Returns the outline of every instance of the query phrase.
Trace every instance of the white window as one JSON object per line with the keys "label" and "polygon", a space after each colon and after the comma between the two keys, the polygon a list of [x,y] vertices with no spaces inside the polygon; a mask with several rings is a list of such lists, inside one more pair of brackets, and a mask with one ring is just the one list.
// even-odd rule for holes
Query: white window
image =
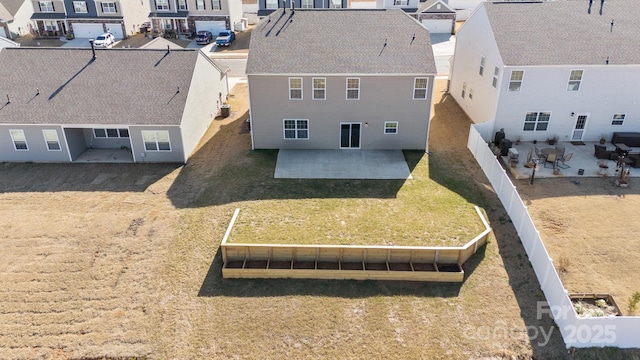
{"label": "white window", "polygon": [[313,99],[316,100],[325,100],[326,98],[326,79],[324,78],[313,78]]}
{"label": "white window", "polygon": [[479,71],[479,75],[482,76],[483,76],[485,64],[485,59],[484,55],[481,59]]}
{"label": "white window", "polygon": [[398,122],[396,121],[385,121],[384,126],[384,133],[387,134],[397,134],[398,130]]}
{"label": "white window", "polygon": [[144,130],[141,131],[146,151],[171,151],[171,147],[170,143],[169,132],[165,130],[153,131],[148,131]]}
{"label": "white window", "polygon": [[342,0],[330,0],[330,8],[342,8]]}
{"label": "white window", "polygon": [[524,126],[523,131],[546,131],[548,127],[550,116],[550,112],[527,112],[525,118]]}
{"label": "white window", "polygon": [[221,5],[220,0],[212,0],[212,9],[215,10],[221,10]]}
{"label": "white window", "polygon": [[120,129],[110,128],[106,129],[102,128],[94,128],[93,130],[95,139],[96,138],[129,138],[129,133],[128,129]]}
{"label": "white window", "polygon": [[10,134],[16,151],[28,151],[28,147],[25,136],[24,131],[20,129],[15,129],[17,130],[10,130]]}
{"label": "white window", "polygon": [[408,4],[408,0],[395,0],[394,3],[394,5],[399,6],[407,6]]}
{"label": "white window", "polygon": [[301,8],[313,8],[314,6],[313,4],[314,0],[302,0],[301,3]]}
{"label": "white window", "polygon": [[46,31],[53,31],[57,30],[57,25],[55,21],[47,20],[45,20],[44,23],[44,27]]}
{"label": "white window", "polygon": [[168,0],[155,0],[156,2],[156,9],[159,10],[170,10]]}
{"label": "white window", "polygon": [[466,91],[467,87],[467,83],[465,82],[463,82],[461,97],[462,95],[462,98],[465,98]]}
{"label": "white window", "polygon": [[87,6],[85,1],[73,1],[74,11],[76,13],[87,13]]}
{"label": "white window", "polygon": [[568,83],[567,91],[578,91],[579,89],[583,73],[583,70],[572,70],[570,74],[570,77]]}
{"label": "white window", "polygon": [[199,10],[205,10],[205,5],[204,0],[197,0],[196,3],[196,9]]}
{"label": "white window", "polygon": [[55,10],[54,11],[53,1],[39,1],[39,5],[41,13],[42,12],[54,12]]}
{"label": "white window", "polygon": [[284,139],[309,139],[309,120],[285,119],[284,122],[284,129],[283,127],[284,135]]}
{"label": "white window", "polygon": [[162,19],[162,25],[164,29],[172,29],[173,27],[171,19]]}
{"label": "white window", "polygon": [[614,114],[613,117],[611,124],[612,125],[623,125],[626,114]]}
{"label": "white window", "polygon": [[522,84],[523,77],[524,71],[518,71],[514,70],[512,71],[511,71],[509,87],[509,91],[520,91]]}
{"label": "white window", "polygon": [[102,9],[103,13],[117,13],[117,8],[115,2],[102,2]]}
{"label": "white window", "polygon": [[299,100],[303,99],[302,82],[302,78],[289,78],[289,99],[292,100]]}
{"label": "white window", "polygon": [[188,10],[187,1],[188,0],[178,0],[178,9],[181,10]]}
{"label": "white window", "polygon": [[471,87],[469,90],[469,99],[473,99],[473,90]]}
{"label": "white window", "polygon": [[414,85],[413,98],[414,100],[419,99],[426,99],[427,97],[427,92],[428,78],[415,78],[414,81]]}
{"label": "white window", "polygon": [[346,99],[349,100],[359,100],[360,88],[360,79],[358,78],[347,78],[346,81],[347,90],[346,91]]}
{"label": "white window", "polygon": [[278,7],[278,0],[266,0],[266,9],[277,9]]}
{"label": "white window", "polygon": [[498,80],[500,71],[498,67],[495,67],[494,69],[494,73],[493,78],[492,85],[495,89],[497,86]]}
{"label": "white window", "polygon": [[49,151],[60,151],[61,149],[58,137],[57,131],[55,130],[43,130],[43,134],[47,147]]}

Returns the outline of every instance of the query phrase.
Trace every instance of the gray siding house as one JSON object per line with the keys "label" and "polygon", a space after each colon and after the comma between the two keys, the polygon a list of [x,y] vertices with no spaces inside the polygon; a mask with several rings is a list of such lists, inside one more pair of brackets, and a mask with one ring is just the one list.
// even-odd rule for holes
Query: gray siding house
{"label": "gray siding house", "polygon": [[252,147],[258,149],[426,149],[434,80],[436,69],[428,31],[413,18],[400,9],[361,10],[299,9],[281,8],[260,22],[253,31],[247,67],[251,117]]}
{"label": "gray siding house", "polygon": [[[3,95],[0,105],[0,161],[69,162],[83,161],[116,162],[110,157],[87,158],[86,154],[97,153],[105,149],[118,154],[117,162],[168,162],[185,163],[221,106],[228,93],[224,71],[199,50],[159,50],[115,49],[95,50],[95,58],[91,49],[45,48],[5,48],[0,53],[0,91]],[[55,71],[51,71],[50,63],[57,64]]]}

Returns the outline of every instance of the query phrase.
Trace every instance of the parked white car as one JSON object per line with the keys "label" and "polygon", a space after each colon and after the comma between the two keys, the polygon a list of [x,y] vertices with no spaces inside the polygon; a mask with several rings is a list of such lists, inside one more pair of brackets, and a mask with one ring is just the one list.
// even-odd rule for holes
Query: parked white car
{"label": "parked white car", "polygon": [[94,41],[94,45],[97,47],[108,47],[112,46],[115,42],[115,37],[110,33],[105,33],[96,37]]}

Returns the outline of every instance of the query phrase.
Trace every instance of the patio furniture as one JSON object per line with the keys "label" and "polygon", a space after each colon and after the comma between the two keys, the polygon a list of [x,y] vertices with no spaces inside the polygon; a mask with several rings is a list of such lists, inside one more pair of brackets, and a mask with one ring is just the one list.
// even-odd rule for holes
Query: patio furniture
{"label": "patio furniture", "polygon": [[640,155],[629,155],[628,160],[629,160],[629,164],[628,165],[634,168],[640,168]]}
{"label": "patio furniture", "polygon": [[556,154],[559,158],[560,157],[564,156],[565,152],[565,144],[558,143],[556,146]]}
{"label": "patio furniture", "polygon": [[[566,162],[570,160],[572,158],[573,154],[574,153],[569,153],[559,158],[558,159],[556,165],[556,166],[561,168],[564,169],[570,168],[570,166],[565,164],[567,163]],[[562,164],[562,165],[560,164],[561,162]]]}
{"label": "patio furniture", "polygon": [[614,152],[616,151],[608,150],[607,150],[605,145],[602,145],[594,144],[594,157],[595,155],[597,159],[616,160],[618,155]]}
{"label": "patio furniture", "polygon": [[[547,168],[547,163],[551,163],[553,164],[553,168],[555,169],[557,164],[557,159],[558,159],[556,154],[555,151],[551,151],[546,157],[546,161],[545,159],[544,167]],[[545,150],[547,149],[543,149],[543,151]],[[554,149],[553,149],[551,150],[556,150]]]}
{"label": "patio furniture", "polygon": [[631,150],[630,147],[629,147],[623,143],[615,143],[614,145],[616,148],[616,152],[618,155],[627,156]]}
{"label": "patio furniture", "polygon": [[537,146],[534,146],[535,153],[538,159],[542,161],[546,161],[546,155],[539,150]]}
{"label": "patio furniture", "polygon": [[612,138],[611,142],[615,144],[620,143],[624,144],[630,147],[640,147],[640,132],[614,132]]}

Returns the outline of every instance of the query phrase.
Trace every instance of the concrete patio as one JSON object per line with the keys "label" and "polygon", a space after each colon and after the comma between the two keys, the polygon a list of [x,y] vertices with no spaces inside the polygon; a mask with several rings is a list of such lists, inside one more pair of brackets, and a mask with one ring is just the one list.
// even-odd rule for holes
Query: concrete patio
{"label": "concrete patio", "polygon": [[[615,177],[620,175],[619,170],[617,172],[616,162],[612,160],[601,160],[596,158],[594,154],[594,145],[599,143],[593,142],[585,142],[585,145],[574,145],[569,142],[561,142],[565,147],[565,154],[573,153],[572,158],[565,164],[571,167],[565,169],[561,169],[558,175],[553,174],[553,166],[550,162],[546,164],[540,163],[535,173],[535,178],[579,177]],[[532,175],[533,169],[523,166],[527,163],[527,159],[530,149],[532,152],[532,157],[536,157],[533,142],[522,142],[517,145],[512,145],[517,151],[519,155],[519,160],[515,167],[510,164],[508,157],[501,157],[504,165],[508,169],[515,179],[530,179]],[[640,177],[640,168],[634,168],[626,166],[625,169],[629,169],[629,177]],[[556,147],[543,142],[539,142],[535,145],[541,150],[549,147],[553,148]],[[607,149],[612,149],[616,148],[610,143],[606,143]],[[604,169],[598,165],[603,162],[609,167]],[[638,152],[640,149],[632,148],[632,152]],[[582,175],[579,175],[580,168],[584,170]]]}

